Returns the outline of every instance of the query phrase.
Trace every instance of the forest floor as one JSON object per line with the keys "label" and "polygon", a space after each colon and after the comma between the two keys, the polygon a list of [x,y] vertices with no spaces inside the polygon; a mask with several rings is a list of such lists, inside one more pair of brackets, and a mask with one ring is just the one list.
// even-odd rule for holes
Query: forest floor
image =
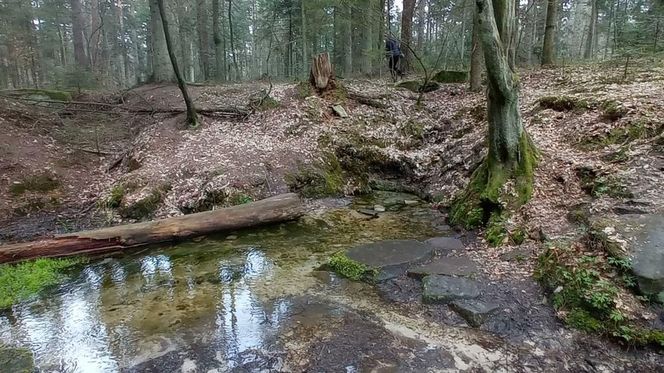
{"label": "forest floor", "polygon": [[[198,108],[238,107],[252,110],[247,117],[233,118],[206,115],[198,129],[182,128],[183,116],[156,111],[183,107],[176,86],[149,85],[122,92],[84,93],[75,100],[103,102],[112,106],[44,104],[0,98],[0,243],[23,240],[37,236],[137,220],[166,217],[246,202],[293,189],[311,197],[337,193],[354,194],[368,191],[372,187],[416,193],[436,207],[443,207],[463,188],[485,153],[486,118],[484,93],[470,93],[463,84],[450,84],[425,95],[421,107],[416,104],[417,94],[376,79],[343,81],[347,91],[336,91],[321,97],[296,84],[258,82],[190,87]],[[505,223],[506,231],[523,230],[527,239],[518,246],[506,236],[502,245],[491,249],[483,238],[471,241],[467,255],[479,263],[490,281],[516,282],[531,278],[545,245],[540,242],[576,238],[583,228],[572,215],[581,208],[592,216],[612,219],[626,213],[664,213],[664,103],[664,66],[629,67],[626,76],[622,66],[607,64],[521,72],[521,111],[524,123],[540,152],[533,198]],[[630,298],[623,300],[639,318],[657,325],[658,309],[643,308]],[[272,99],[253,111],[248,104],[268,93]],[[349,115],[341,119],[331,107],[340,104]]]}

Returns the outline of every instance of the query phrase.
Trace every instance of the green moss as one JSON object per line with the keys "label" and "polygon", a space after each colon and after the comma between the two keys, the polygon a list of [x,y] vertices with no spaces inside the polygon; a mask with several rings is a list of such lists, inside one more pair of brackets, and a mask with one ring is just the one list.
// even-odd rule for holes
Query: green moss
{"label": "green moss", "polygon": [[623,107],[617,102],[613,100],[606,100],[600,104],[600,108],[602,112],[602,117],[608,120],[615,121],[623,117],[627,114],[627,109]]}
{"label": "green moss", "polygon": [[465,83],[468,79],[468,71],[457,71],[441,70],[433,76],[432,80],[441,83]]}
{"label": "green moss", "polygon": [[[537,162],[537,152],[525,130],[520,139],[521,158],[510,164],[497,162],[489,157],[473,172],[470,182],[464,191],[453,200],[450,212],[450,220],[453,224],[460,225],[467,229],[475,228],[487,223],[492,215],[496,212],[500,214],[504,208],[514,209],[524,204],[531,198],[533,189],[534,169]],[[510,178],[515,181],[515,194],[509,194],[503,193],[503,187]]]}
{"label": "green moss", "polygon": [[604,256],[584,255],[573,248],[559,245],[551,247],[539,257],[534,277],[551,293],[551,299],[555,308],[560,311],[564,321],[572,327],[590,333],[608,335],[630,344],[639,345],[656,344],[662,346],[664,331],[651,329],[636,325],[616,308],[616,304],[621,285],[617,282],[621,278],[615,274],[625,271],[626,262],[606,260]]}
{"label": "green moss", "polygon": [[308,198],[320,198],[328,196],[342,195],[345,183],[343,172],[339,161],[334,154],[326,153],[320,163],[314,166],[303,167],[296,173],[290,173],[285,176],[285,180],[291,191],[297,192]]}
{"label": "green moss", "polygon": [[19,302],[27,299],[48,287],[59,283],[64,277],[64,270],[84,262],[80,259],[36,259],[38,260],[16,264],[6,264],[0,265],[0,309],[5,309]]}
{"label": "green moss", "polygon": [[505,240],[508,233],[504,225],[504,221],[499,212],[493,212],[489,220],[487,228],[485,233],[485,237],[490,246],[496,247],[501,245]]}
{"label": "green moss", "polygon": [[355,261],[347,257],[347,255],[343,252],[337,252],[329,259],[328,267],[338,274],[346,278],[356,281],[364,281],[371,282],[378,272],[374,269],[370,268],[363,264]]}
{"label": "green moss", "polygon": [[314,91],[313,88],[309,82],[303,81],[297,84],[295,88],[296,94],[300,99],[304,99],[313,95],[314,95]]}
{"label": "green moss", "polygon": [[60,181],[56,179],[53,175],[46,173],[39,174],[30,176],[17,183],[12,184],[10,187],[10,192],[15,196],[19,196],[27,192],[47,193],[56,189],[61,185]]}
{"label": "green moss", "polygon": [[546,109],[551,109],[557,111],[564,111],[585,110],[590,109],[592,105],[588,101],[574,97],[570,96],[546,96],[539,99],[538,102],[540,107]]}
{"label": "green moss", "polygon": [[581,167],[577,169],[577,176],[579,177],[581,184],[581,188],[590,195],[596,198],[607,196],[614,198],[633,198],[632,194],[618,177],[607,175],[598,175],[596,171],[588,167]]}
{"label": "green moss", "polygon": [[243,193],[239,193],[234,195],[230,197],[230,203],[232,206],[241,205],[253,202],[253,198],[252,197],[248,195]]}
{"label": "green moss", "polygon": [[510,233],[510,240],[516,245],[520,245],[525,241],[527,237],[527,233],[525,229],[522,227],[517,227],[511,232]]}
{"label": "green moss", "polygon": [[137,201],[130,205],[121,208],[119,212],[122,217],[128,219],[141,220],[152,217],[155,211],[158,209],[170,188],[167,184],[154,189],[145,197]]}
{"label": "green moss", "polygon": [[119,208],[121,205],[123,200],[126,193],[125,187],[120,184],[113,186],[110,192],[109,196],[103,201],[102,200],[103,207],[114,209],[112,208]]}
{"label": "green moss", "polygon": [[42,89],[19,89],[21,90],[14,91],[23,95],[36,96],[44,96],[52,100],[62,101],[67,102],[72,100],[72,93],[65,91],[52,90]]}

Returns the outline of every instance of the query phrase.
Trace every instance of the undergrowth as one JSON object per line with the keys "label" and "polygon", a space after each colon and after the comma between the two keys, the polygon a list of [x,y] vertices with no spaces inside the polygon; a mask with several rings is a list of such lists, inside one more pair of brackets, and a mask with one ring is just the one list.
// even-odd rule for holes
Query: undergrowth
{"label": "undergrowth", "polygon": [[631,265],[628,259],[608,256],[603,252],[585,251],[585,247],[579,243],[567,244],[559,243],[551,246],[539,258],[534,277],[550,292],[552,304],[567,324],[574,328],[587,332],[611,336],[625,343],[636,345],[658,345],[664,348],[664,331],[652,329],[636,324],[619,306],[620,294],[627,292],[630,284],[629,273]]}
{"label": "undergrowth", "polygon": [[56,189],[61,185],[60,181],[56,179],[53,175],[47,173],[43,173],[26,177],[22,180],[11,185],[10,188],[10,192],[15,196],[19,196],[29,191],[29,192],[46,193]]}

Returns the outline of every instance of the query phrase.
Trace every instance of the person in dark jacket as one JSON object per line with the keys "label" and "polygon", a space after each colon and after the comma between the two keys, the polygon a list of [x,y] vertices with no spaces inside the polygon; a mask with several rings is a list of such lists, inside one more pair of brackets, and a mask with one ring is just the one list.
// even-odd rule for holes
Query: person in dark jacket
{"label": "person in dark jacket", "polygon": [[385,45],[386,55],[388,59],[388,66],[393,79],[395,82],[399,78],[403,77],[402,62],[403,64],[403,55],[400,48],[399,43],[395,38],[391,36],[387,36]]}

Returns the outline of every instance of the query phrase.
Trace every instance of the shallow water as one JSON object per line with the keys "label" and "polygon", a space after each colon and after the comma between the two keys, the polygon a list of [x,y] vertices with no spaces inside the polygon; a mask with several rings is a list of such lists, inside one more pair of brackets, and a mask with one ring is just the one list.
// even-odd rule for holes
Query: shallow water
{"label": "shallow water", "polygon": [[[0,343],[32,350],[37,368],[44,372],[108,372],[127,371],[182,372],[286,370],[307,364],[311,341],[304,337],[306,327],[316,328],[334,320],[346,320],[352,306],[342,300],[372,289],[359,283],[338,286],[339,280],[332,275],[314,270],[332,253],[355,244],[386,239],[408,238],[423,239],[439,234],[436,227],[442,225],[442,215],[424,205],[409,207],[391,203],[414,197],[395,194],[383,194],[368,200],[357,200],[349,207],[326,209],[295,222],[165,247],[149,249],[127,255],[96,260],[71,274],[69,281],[0,315]],[[383,202],[389,210],[376,219],[369,219],[353,210]],[[295,361],[301,352],[303,362]]]}

